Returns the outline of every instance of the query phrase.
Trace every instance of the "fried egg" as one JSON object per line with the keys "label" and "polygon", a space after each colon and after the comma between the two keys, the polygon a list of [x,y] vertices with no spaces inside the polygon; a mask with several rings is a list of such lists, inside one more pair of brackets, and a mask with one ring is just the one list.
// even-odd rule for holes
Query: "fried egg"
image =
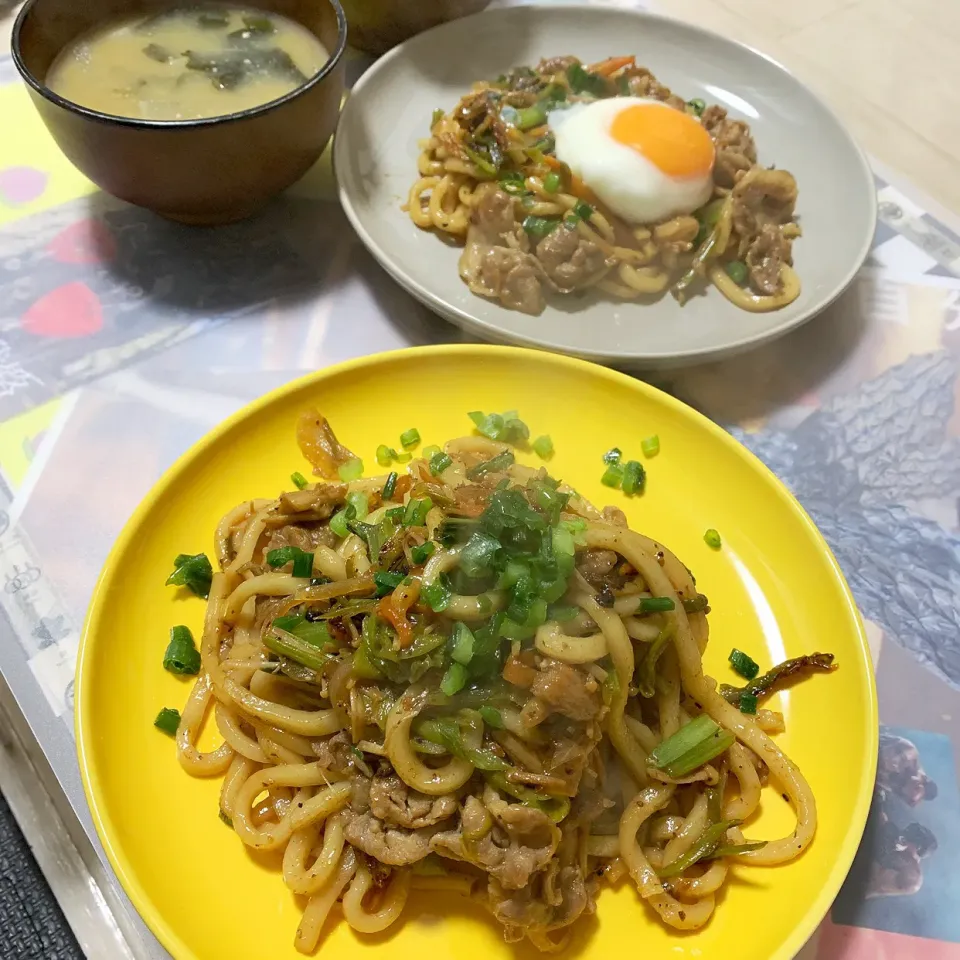
{"label": "fried egg", "polygon": [[658,101],[632,97],[616,97],[554,111],[547,118],[556,142],[556,156],[615,213],[628,222],[636,224],[656,223],[680,214],[689,214],[707,202],[712,196],[715,149],[709,134],[696,118]]}

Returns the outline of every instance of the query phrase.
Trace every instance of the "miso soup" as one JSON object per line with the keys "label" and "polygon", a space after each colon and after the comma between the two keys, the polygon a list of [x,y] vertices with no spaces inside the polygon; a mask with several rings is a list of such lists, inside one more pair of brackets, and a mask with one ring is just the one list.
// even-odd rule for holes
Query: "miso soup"
{"label": "miso soup", "polygon": [[152,120],[171,121],[215,117],[255,107],[284,96],[317,73],[330,57],[327,50],[308,29],[286,17],[252,8],[203,4],[182,6],[151,15],[140,14],[113,20],[77,38],[59,54],[45,77],[49,89],[74,103],[111,115]]}

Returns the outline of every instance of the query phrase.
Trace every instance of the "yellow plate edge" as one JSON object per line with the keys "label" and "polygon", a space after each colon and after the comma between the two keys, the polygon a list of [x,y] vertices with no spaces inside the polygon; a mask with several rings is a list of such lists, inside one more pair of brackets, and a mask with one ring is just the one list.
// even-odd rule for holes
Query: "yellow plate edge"
{"label": "yellow plate edge", "polygon": [[583,372],[651,397],[680,412],[720,441],[769,481],[783,503],[819,545],[842,589],[847,609],[856,625],[869,693],[868,746],[859,775],[860,786],[851,819],[851,827],[830,872],[802,922],[790,934],[779,951],[769,960],[792,960],[821,923],[847,875],[860,844],[872,800],[879,744],[879,710],[875,677],[863,622],[850,588],[830,548],[810,516],[779,478],[755,455],[714,422],[685,403],[643,381],[587,361],[527,348],[481,344],[446,344],[386,351],[346,361],[309,373],[271,391],[232,414],[193,445],[157,481],[128,520],[110,552],[95,585],[81,635],[76,665],[74,726],[81,780],[94,826],[117,878],[144,922],[176,960],[202,960],[185,945],[156,909],[112,841],[109,817],[98,805],[99,784],[90,778],[86,743],[92,732],[85,664],[91,637],[97,630],[101,616],[98,597],[142,519],[188,463],[240,422],[278,400],[312,383],[357,370],[393,361],[402,356],[443,357],[447,356],[528,357],[532,360]]}

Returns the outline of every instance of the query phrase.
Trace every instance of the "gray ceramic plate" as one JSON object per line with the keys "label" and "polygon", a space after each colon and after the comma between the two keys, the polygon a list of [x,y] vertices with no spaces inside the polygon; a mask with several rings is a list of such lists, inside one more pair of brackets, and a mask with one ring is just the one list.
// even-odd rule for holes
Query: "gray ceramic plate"
{"label": "gray ceramic plate", "polygon": [[[716,358],[777,337],[805,322],[837,297],[851,281],[868,252],[875,224],[876,202],[872,175],[865,157],[832,112],[779,64],[748,48],[696,27],[637,11],[581,5],[538,5],[493,10],[435,28],[396,48],[367,71],[348,98],[335,139],[334,156],[342,205],[362,240],[393,278],[438,314],[488,339],[526,344],[613,363],[651,366]],[[629,53],[681,96],[724,105],[732,116],[748,121],[756,138],[760,162],[792,170],[799,184],[798,212],[804,236],[794,244],[795,265],[803,290],[796,302],[775,313],[753,314],[737,309],[713,288],[681,307],[668,295],[653,305],[589,298],[554,298],[541,316],[532,318],[471,294],[457,273],[458,249],[417,228],[400,208],[416,175],[417,141],[427,135],[433,109],[450,109],[475,80],[494,77],[512,67],[559,54],[574,54],[586,62]]]}

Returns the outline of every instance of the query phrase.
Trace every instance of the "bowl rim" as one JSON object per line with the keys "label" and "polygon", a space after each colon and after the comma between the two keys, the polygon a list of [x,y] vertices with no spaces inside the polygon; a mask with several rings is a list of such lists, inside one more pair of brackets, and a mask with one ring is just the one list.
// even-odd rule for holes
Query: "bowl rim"
{"label": "bowl rim", "polygon": [[336,48],[318,72],[283,96],[243,110],[211,117],[176,120],[151,120],[110,114],[81,105],[58,94],[37,78],[24,61],[21,46],[21,33],[26,20],[41,0],[26,0],[16,17],[11,34],[11,56],[21,77],[31,90],[49,102],[70,112],[96,122],[137,129],[158,130],[183,130],[201,128],[248,119],[268,112],[294,99],[323,81],[337,67],[346,50],[348,29],[345,14],[339,0],[324,0],[332,9],[337,20],[338,32]]}

